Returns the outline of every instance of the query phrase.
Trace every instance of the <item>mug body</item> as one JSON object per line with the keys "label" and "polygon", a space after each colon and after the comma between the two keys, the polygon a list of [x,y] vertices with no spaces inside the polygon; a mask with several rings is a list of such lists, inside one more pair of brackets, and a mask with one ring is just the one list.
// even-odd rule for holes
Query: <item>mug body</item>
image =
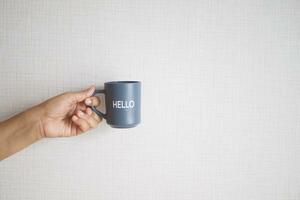
{"label": "mug body", "polygon": [[115,128],[129,128],[134,127],[140,123],[141,119],[141,82],[137,81],[113,81],[111,82],[106,82],[104,88],[105,86],[105,93],[106,115],[106,120],[108,124]]}

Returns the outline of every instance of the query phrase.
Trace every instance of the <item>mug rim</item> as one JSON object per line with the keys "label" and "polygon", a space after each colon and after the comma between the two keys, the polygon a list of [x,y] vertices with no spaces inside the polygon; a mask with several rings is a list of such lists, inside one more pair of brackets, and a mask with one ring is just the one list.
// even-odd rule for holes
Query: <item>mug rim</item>
{"label": "mug rim", "polygon": [[108,81],[110,82],[105,82],[105,84],[128,84],[141,83],[140,81]]}

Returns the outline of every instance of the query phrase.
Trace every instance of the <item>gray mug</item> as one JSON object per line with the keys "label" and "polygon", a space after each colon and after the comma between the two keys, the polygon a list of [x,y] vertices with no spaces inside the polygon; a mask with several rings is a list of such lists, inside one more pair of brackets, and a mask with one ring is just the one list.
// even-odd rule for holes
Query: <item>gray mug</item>
{"label": "gray mug", "polygon": [[114,81],[110,82],[105,82],[103,90],[96,90],[93,95],[93,96],[99,93],[103,93],[105,96],[105,103],[106,113],[103,113],[95,108],[96,107],[91,107],[94,112],[105,119],[106,119],[107,124],[114,128],[131,128],[136,126],[140,123],[141,119],[141,82],[137,81]]}

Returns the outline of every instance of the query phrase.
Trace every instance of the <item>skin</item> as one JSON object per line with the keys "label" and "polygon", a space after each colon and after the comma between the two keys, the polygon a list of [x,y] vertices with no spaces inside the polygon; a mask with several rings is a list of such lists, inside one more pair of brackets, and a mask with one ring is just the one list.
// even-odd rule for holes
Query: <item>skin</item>
{"label": "skin", "polygon": [[15,116],[0,123],[0,160],[1,160],[17,152],[35,142],[44,138],[63,137],[75,136],[85,132],[96,127],[103,119],[98,116],[88,106],[100,106],[100,100],[96,97],[92,97],[93,91],[94,93],[96,87],[92,86],[85,90],[77,92],[67,92],[54,97]]}

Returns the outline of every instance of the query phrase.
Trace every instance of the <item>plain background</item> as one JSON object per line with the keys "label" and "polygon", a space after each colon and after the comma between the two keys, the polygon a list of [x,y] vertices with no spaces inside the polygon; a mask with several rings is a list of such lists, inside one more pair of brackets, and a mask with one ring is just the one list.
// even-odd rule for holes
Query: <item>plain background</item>
{"label": "plain background", "polygon": [[78,137],[68,138],[46,139],[0,162],[0,199],[23,200],[59,199],[116,200],[193,200],[197,199],[228,200],[300,200],[300,4],[298,0],[195,1],[171,0],[84,0],[80,1],[52,0],[0,0],[0,121],[61,92],[80,90],[94,83],[100,89],[105,81],[118,80],[141,80],[143,84],[142,109],[142,124],[136,128],[125,130],[112,129],[103,122],[97,129]]}

